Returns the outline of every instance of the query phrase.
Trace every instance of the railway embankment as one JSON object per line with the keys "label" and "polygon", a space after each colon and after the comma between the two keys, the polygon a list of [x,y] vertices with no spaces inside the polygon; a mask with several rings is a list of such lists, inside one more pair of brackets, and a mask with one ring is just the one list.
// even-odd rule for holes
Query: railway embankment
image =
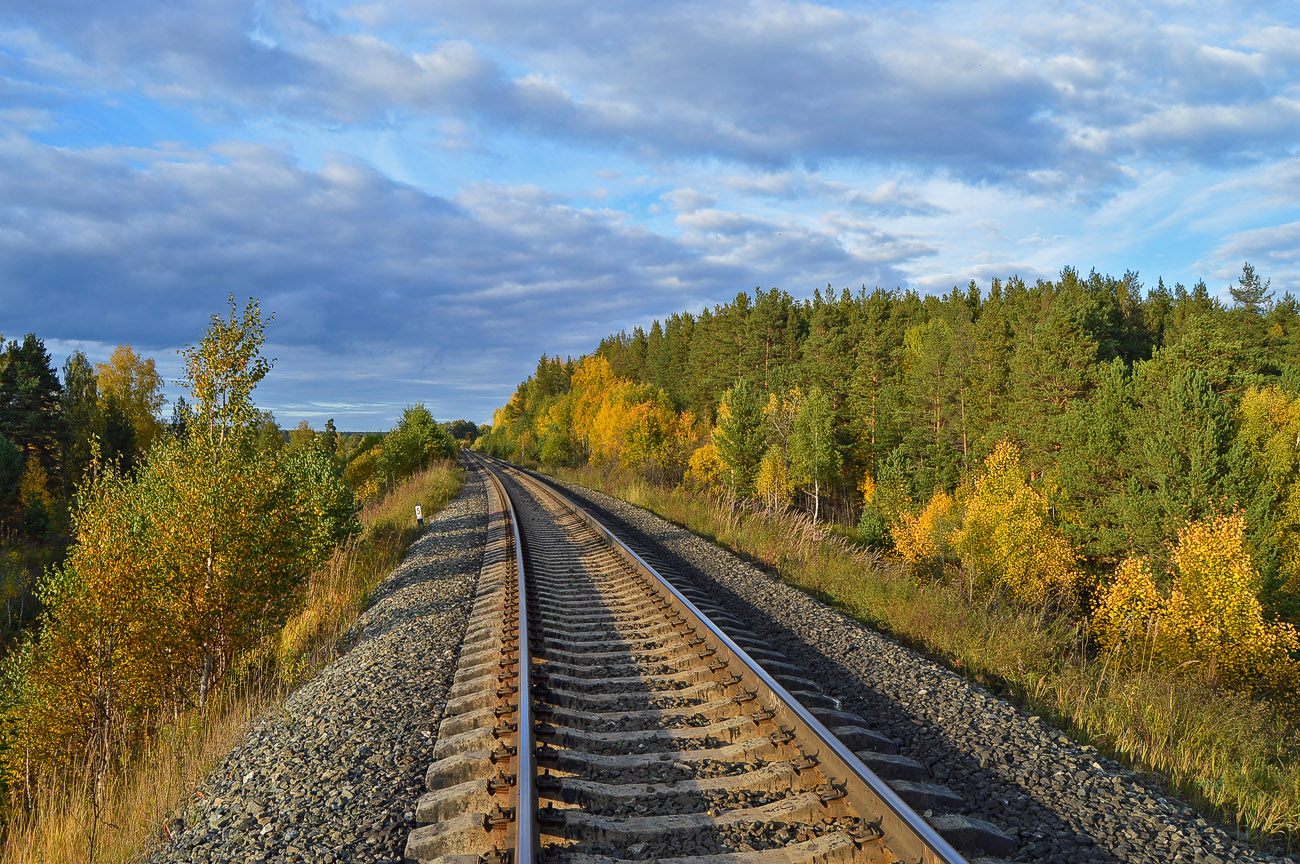
{"label": "railway embankment", "polygon": [[[731,615],[732,627],[778,651],[847,711],[856,712],[962,799],[962,813],[998,826],[1018,842],[1010,860],[1056,862],[1157,862],[1296,861],[1256,847],[1162,792],[1158,784],[1112,761],[982,688],[702,539],[633,505],[581,487],[569,486],[566,493],[586,506],[637,550]],[[412,828],[476,588],[487,528],[487,500],[479,472],[471,472],[459,497],[435,517],[403,562],[375,591],[373,604],[354,629],[355,645],[260,723],[212,776],[183,821],[168,827],[173,836],[150,862],[399,862]]]}
{"label": "railway embankment", "polygon": [[774,646],[845,707],[870,719],[873,727],[899,742],[900,752],[928,767],[932,776],[961,795],[968,815],[991,822],[1020,842],[1013,860],[1051,862],[1184,862],[1208,864],[1230,861],[1294,861],[1298,858],[1259,848],[1177,800],[1167,796],[1155,780],[1128,769],[952,671],[873,630],[700,537],[636,506],[584,487],[564,483],[565,492],[622,535],[634,548],[695,585],[760,639]]}
{"label": "railway embankment", "polygon": [[401,861],[429,762],[480,568],[487,517],[482,481],[471,471],[457,497],[431,519],[402,562],[373,592],[371,606],[357,621],[347,641],[350,649],[287,699],[281,708],[257,723],[246,738],[209,777],[193,807],[165,829],[170,836],[149,864],[240,862],[390,864]]}

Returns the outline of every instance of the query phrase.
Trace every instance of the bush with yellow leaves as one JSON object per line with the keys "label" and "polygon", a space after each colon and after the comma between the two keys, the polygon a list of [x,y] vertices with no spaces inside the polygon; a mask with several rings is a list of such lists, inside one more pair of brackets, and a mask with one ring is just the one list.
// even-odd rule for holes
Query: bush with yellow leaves
{"label": "bush with yellow leaves", "polygon": [[1139,662],[1147,657],[1168,667],[1184,666],[1228,687],[1284,695],[1294,702],[1296,685],[1300,680],[1300,667],[1291,656],[1300,646],[1294,626],[1265,619],[1258,597],[1263,581],[1250,556],[1245,539],[1245,518],[1239,513],[1211,517],[1189,524],[1180,532],[1172,551],[1172,583],[1166,595],[1158,589],[1150,566],[1145,561],[1125,561],[1108,591],[1101,597],[1092,620],[1100,644],[1125,662]]}
{"label": "bush with yellow leaves", "polygon": [[710,441],[704,444],[694,451],[690,457],[687,471],[684,480],[686,486],[714,495],[721,495],[724,490],[723,480],[725,469],[719,456],[716,445]]}
{"label": "bush with yellow leaves", "polygon": [[1030,485],[1016,445],[1003,440],[985,460],[985,471],[966,491],[964,522],[951,541],[973,586],[1003,592],[1014,602],[1032,609],[1073,604],[1080,577],[1077,555],[1051,517],[1050,499],[1044,492]]}
{"label": "bush with yellow leaves", "polygon": [[890,528],[896,551],[913,567],[941,572],[951,552],[950,539],[958,520],[953,497],[939,489],[919,514],[903,512],[898,515],[898,521]]}
{"label": "bush with yellow leaves", "polygon": [[1131,558],[1125,560],[1117,570],[1113,581],[1096,606],[1091,621],[1093,629],[1104,646],[1110,647],[1122,645],[1131,646],[1151,643],[1158,633],[1159,619],[1164,600],[1157,588],[1150,564],[1146,559]]}

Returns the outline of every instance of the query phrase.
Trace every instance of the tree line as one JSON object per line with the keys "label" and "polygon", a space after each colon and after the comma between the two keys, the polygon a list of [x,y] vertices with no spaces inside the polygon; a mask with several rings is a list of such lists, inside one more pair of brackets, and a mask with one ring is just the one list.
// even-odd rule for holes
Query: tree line
{"label": "tree line", "polygon": [[605,338],[591,355],[572,361],[545,357],[502,409],[479,445],[507,457],[551,464],[611,461],[655,479],[778,510],[792,508],[850,525],[861,542],[890,550],[920,574],[951,581],[970,593],[1088,620],[1103,646],[1196,667],[1218,681],[1277,694],[1294,688],[1295,623],[1300,622],[1300,362],[1300,306],[1290,294],[1277,297],[1248,263],[1224,301],[1204,284],[1144,287],[1135,272],[1116,277],[1066,269],[1054,280],[998,280],[924,298],[913,291],[819,291],[805,301],[778,290],[739,293],[733,301]]}
{"label": "tree line", "polygon": [[[75,350],[57,372],[42,339],[30,332],[21,340],[0,341],[0,592],[5,602],[4,631],[15,631],[40,609],[33,592],[42,569],[60,563],[72,536],[72,511],[78,486],[101,467],[110,465],[123,476],[132,477],[155,443],[184,436],[193,420],[192,403],[180,395],[165,417],[164,383],[153,359],[139,355],[130,344],[119,345],[104,363],[92,363],[83,351]],[[318,443],[340,469],[349,468],[356,457],[364,457],[348,476],[349,486],[365,497],[407,474],[412,444],[405,445],[405,456],[394,453],[382,467],[385,483],[362,488],[372,474],[370,462],[379,456],[384,433],[339,434],[331,417],[318,433],[304,420],[293,430],[283,431],[269,411],[253,410],[247,419],[248,435],[257,450],[295,450]],[[410,421],[423,424],[419,444],[431,453],[449,454],[478,435],[477,425],[464,419],[437,424],[422,405]]]}
{"label": "tree line", "polygon": [[[0,786],[11,800],[21,801],[43,782],[61,783],[69,770],[88,764],[97,775],[163,724],[208,705],[221,684],[252,679],[271,658],[283,623],[301,607],[306,581],[358,527],[359,503],[459,449],[449,424],[437,424],[422,403],[409,406],[389,433],[340,435],[330,420],[319,433],[304,422],[286,436],[253,401],[254,390],[272,367],[262,352],[267,322],[254,299],[240,309],[232,296],[228,315],[214,315],[203,338],[183,351],[188,399],[178,399],[169,424],[158,420],[162,388],[152,360],[142,360],[127,345],[94,369],[79,352],[69,357],[60,383],[38,338],[10,344],[4,368],[4,439],[23,456],[18,511],[7,513],[11,544],[32,546],[60,530],[68,532],[58,557],[46,562],[33,582],[38,621],[20,633],[0,662]],[[32,517],[37,505],[44,508],[45,524]]]}

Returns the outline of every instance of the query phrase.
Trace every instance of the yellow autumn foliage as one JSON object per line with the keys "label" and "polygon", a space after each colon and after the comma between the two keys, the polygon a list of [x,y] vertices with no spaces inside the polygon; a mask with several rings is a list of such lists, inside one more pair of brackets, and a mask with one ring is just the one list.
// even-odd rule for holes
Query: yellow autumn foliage
{"label": "yellow autumn foliage", "polygon": [[573,440],[572,399],[560,399],[543,412],[539,412],[535,422],[535,433],[539,442],[539,460],[545,464],[570,464],[576,460],[579,445]]}
{"label": "yellow autumn foliage", "polygon": [[985,460],[984,471],[965,494],[964,522],[952,540],[968,576],[977,586],[1002,591],[1016,603],[1031,608],[1072,603],[1080,577],[1077,554],[1052,519],[1047,495],[1030,485],[1016,445],[1003,440]]}
{"label": "yellow autumn foliage", "polygon": [[770,448],[760,462],[755,482],[755,488],[766,507],[774,511],[781,511],[789,505],[793,497],[793,482],[789,462],[777,447]]}
{"label": "yellow autumn foliage", "polygon": [[910,564],[918,568],[940,568],[951,552],[950,540],[955,526],[954,498],[940,489],[919,514],[901,513],[898,522],[890,528],[897,552]]}
{"label": "yellow autumn foliage", "polygon": [[189,435],[158,441],[135,472],[124,474],[111,464],[98,467],[80,491],[75,510],[75,537],[63,563],[44,572],[36,590],[43,606],[40,631],[1,663],[7,697],[0,701],[0,776],[15,801],[31,792],[33,782],[87,758],[103,767],[150,733],[161,719],[207,703],[216,685],[237,660],[282,624],[301,599],[306,577],[351,530],[355,506],[327,454],[309,447],[293,453],[255,449],[251,390],[270,364],[260,360],[261,322],[254,303],[237,333],[217,317],[198,349],[187,349],[200,425]]}
{"label": "yellow autumn foliage", "polygon": [[877,487],[877,483],[868,470],[864,472],[862,477],[858,482],[857,487],[862,496],[862,505],[866,506],[873,503]]}
{"label": "yellow autumn foliage", "polygon": [[137,446],[143,453],[161,435],[162,426],[155,417],[165,403],[162,376],[157,372],[154,360],[136,354],[130,344],[117,346],[107,363],[95,364],[98,392],[101,399],[113,398],[124,413],[134,432]]}
{"label": "yellow autumn foliage", "polygon": [[712,441],[708,441],[691,454],[684,482],[688,487],[698,489],[714,495],[721,495],[724,490],[724,467],[718,454],[716,445]]}
{"label": "yellow autumn foliage", "polygon": [[536,410],[533,429],[513,428],[510,434],[522,452],[531,452],[536,443],[541,462],[552,463],[577,462],[583,455],[608,464],[616,463],[656,479],[677,482],[686,470],[691,447],[700,436],[699,422],[691,412],[678,412],[662,389],[616,377],[604,356],[584,357],[577,365],[570,380],[570,389],[548,406]]}
{"label": "yellow autumn foliage", "polygon": [[793,434],[795,419],[798,415],[803,403],[804,395],[800,387],[794,386],[781,395],[769,392],[767,401],[763,408],[763,413],[768,425],[769,434],[783,450],[788,450],[790,438]]}
{"label": "yellow autumn foliage", "polygon": [[25,465],[24,471],[20,479],[18,499],[23,509],[40,508],[47,512],[51,511],[54,505],[54,500],[49,490],[49,482],[48,475],[38,457],[33,453],[29,453]]}
{"label": "yellow autumn foliage", "polygon": [[1258,597],[1263,581],[1250,556],[1245,539],[1245,518],[1240,512],[1210,517],[1190,524],[1180,531],[1172,552],[1173,581],[1167,593],[1159,592],[1146,562],[1125,562],[1093,614],[1093,627],[1102,646],[1133,663],[1147,656],[1170,667],[1184,666],[1232,688],[1284,694],[1294,702],[1296,685],[1300,680],[1300,665],[1290,656],[1300,648],[1300,640],[1293,625],[1266,620]]}
{"label": "yellow autumn foliage", "polygon": [[1113,581],[1097,606],[1092,617],[1092,629],[1104,646],[1136,644],[1153,639],[1156,635],[1163,598],[1157,588],[1150,563],[1146,559],[1132,558],[1124,561],[1118,569]]}
{"label": "yellow autumn foliage", "polygon": [[579,362],[571,378],[571,388],[569,396],[573,403],[571,414],[574,434],[583,440],[587,440],[591,433],[595,424],[595,419],[612,387],[617,380],[608,361],[600,355],[593,355],[584,358]]}
{"label": "yellow autumn foliage", "polygon": [[1271,386],[1263,389],[1251,389],[1243,397],[1237,413],[1239,424],[1238,437],[1262,474],[1261,480],[1270,490],[1275,501],[1273,513],[1280,571],[1287,579],[1287,591],[1300,596],[1300,445],[1300,396],[1292,396],[1280,387]]}

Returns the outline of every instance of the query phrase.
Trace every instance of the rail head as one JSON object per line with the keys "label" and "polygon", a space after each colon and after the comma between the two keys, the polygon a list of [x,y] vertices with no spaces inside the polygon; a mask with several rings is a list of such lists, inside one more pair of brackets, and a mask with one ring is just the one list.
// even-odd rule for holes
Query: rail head
{"label": "rail head", "polygon": [[[817,718],[763,668],[740,646],[653,567],[587,510],[541,478],[536,478],[560,503],[589,525],[636,569],[651,579],[680,611],[684,611],[734,658],[748,676],[762,683],[796,720],[796,731],[809,736],[819,758],[830,763],[827,767],[847,775],[859,791],[849,790],[855,804],[880,819],[891,849],[900,859],[928,864],[968,864],[966,859]],[[497,464],[524,471],[499,460],[491,460]]]}
{"label": "rail head", "polygon": [[500,496],[512,532],[515,556],[518,633],[518,737],[516,763],[515,835],[511,861],[515,864],[531,864],[536,860],[539,841],[535,771],[535,743],[531,689],[531,654],[529,638],[522,539],[513,503],[504,484],[480,454],[470,454],[480,465]]}

